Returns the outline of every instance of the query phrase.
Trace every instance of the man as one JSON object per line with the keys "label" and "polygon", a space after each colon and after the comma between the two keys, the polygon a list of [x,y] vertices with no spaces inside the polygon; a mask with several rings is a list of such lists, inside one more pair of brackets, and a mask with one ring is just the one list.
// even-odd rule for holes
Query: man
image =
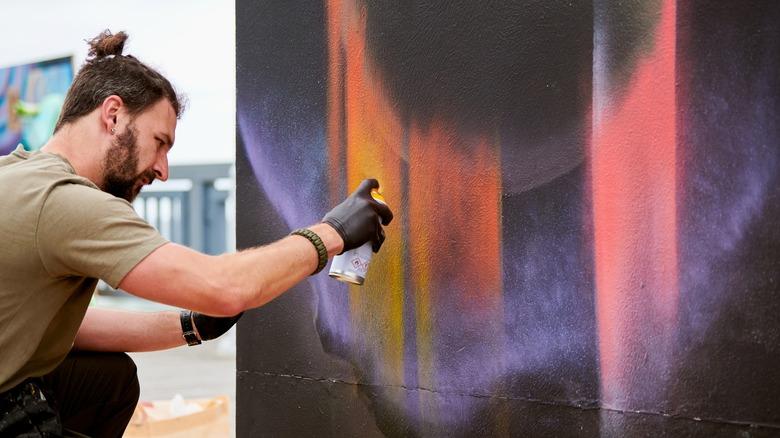
{"label": "man", "polygon": [[[228,330],[244,310],[264,305],[324,266],[329,257],[370,241],[377,252],[385,238],[382,226],[393,220],[391,211],[369,195],[379,184],[369,179],[318,223],[266,246],[232,254],[209,256],[169,242],[135,214],[130,203],[145,185],[168,178],[167,154],[173,145],[176,122],[184,107],[169,81],[130,55],[121,55],[127,34],[105,32],[90,42],[90,53],[69,91],[53,136],[40,152],[27,153],[20,147],[0,160],[0,242],[0,400],[0,436],[60,436],[68,433],[102,437],[121,436],[138,400],[138,385],[133,362],[124,352],[158,350],[213,339]],[[140,297],[193,311],[144,314],[87,308],[98,278]]]}

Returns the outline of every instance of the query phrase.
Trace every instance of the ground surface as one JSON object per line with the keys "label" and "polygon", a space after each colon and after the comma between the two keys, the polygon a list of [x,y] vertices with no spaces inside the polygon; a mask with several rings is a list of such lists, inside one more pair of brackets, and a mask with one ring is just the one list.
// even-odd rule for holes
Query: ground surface
{"label": "ground surface", "polygon": [[[165,351],[131,354],[138,368],[138,374],[141,387],[140,399],[143,401],[170,400],[178,393],[185,399],[202,398],[210,398],[226,394],[230,398],[231,426],[235,437],[235,330],[216,341],[208,342],[196,347],[181,347]],[[156,311],[170,309],[153,303],[145,302],[135,298],[119,297],[97,297],[93,304],[102,307],[139,311]]]}

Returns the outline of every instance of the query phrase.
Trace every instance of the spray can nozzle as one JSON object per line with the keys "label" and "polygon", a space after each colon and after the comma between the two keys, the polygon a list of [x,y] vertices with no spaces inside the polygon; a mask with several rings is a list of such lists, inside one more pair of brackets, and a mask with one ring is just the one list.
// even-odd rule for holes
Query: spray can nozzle
{"label": "spray can nozzle", "polygon": [[378,202],[383,203],[381,204],[386,204],[384,197],[381,192],[377,189],[372,189],[371,193],[371,197]]}

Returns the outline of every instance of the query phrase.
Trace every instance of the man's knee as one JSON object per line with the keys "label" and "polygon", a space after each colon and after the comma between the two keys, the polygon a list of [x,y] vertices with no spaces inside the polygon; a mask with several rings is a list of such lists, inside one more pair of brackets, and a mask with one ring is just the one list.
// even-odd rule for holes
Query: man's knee
{"label": "man's knee", "polygon": [[114,353],[112,359],[112,366],[116,371],[123,388],[120,394],[122,394],[124,399],[133,403],[137,403],[140,395],[140,386],[137,374],[137,367],[131,357],[125,353]]}
{"label": "man's knee", "polygon": [[107,377],[107,381],[113,390],[107,394],[107,401],[119,402],[122,404],[133,404],[137,403],[140,393],[140,387],[137,374],[137,369],[136,365],[130,356],[125,353],[118,352],[114,353],[87,353],[95,359],[94,366],[99,364],[103,375]]}
{"label": "man's knee", "polygon": [[140,390],[136,365],[126,353],[113,353],[82,351],[73,351],[55,371],[45,376],[44,380],[58,406],[64,427],[94,436],[109,436],[117,434],[98,432],[105,427],[116,427],[123,430],[130,418],[139,398]]}

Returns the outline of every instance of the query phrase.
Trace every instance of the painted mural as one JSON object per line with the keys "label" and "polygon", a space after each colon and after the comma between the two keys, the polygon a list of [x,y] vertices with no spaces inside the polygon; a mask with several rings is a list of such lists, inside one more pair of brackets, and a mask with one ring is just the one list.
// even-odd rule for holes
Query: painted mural
{"label": "painted mural", "polygon": [[0,68],[0,155],[5,155],[21,144],[28,150],[36,150],[43,146],[53,132],[65,96],[74,76],[71,57],[66,57],[12,67]]}
{"label": "painted mural", "polygon": [[363,287],[342,285],[322,273],[241,320],[238,334],[238,436],[772,436],[780,433],[780,303],[777,299],[780,280],[780,34],[780,5],[773,2],[636,1],[510,2],[348,0],[265,2],[237,1],[237,89],[238,245],[246,248],[275,240],[295,228],[316,222],[365,177],[376,177],[396,215]]}

